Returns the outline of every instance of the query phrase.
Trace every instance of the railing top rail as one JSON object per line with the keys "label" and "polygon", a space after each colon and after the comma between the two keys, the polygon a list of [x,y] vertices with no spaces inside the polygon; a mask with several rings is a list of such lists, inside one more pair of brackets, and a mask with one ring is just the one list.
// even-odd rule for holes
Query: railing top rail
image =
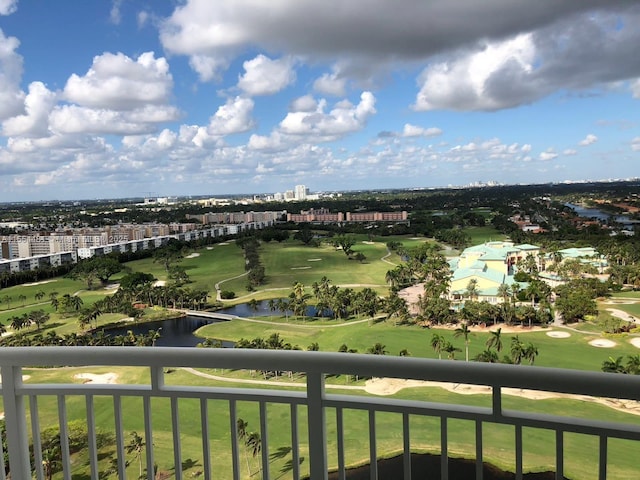
{"label": "railing top rail", "polygon": [[96,366],[100,365],[160,367],[182,367],[272,370],[400,378],[517,388],[627,399],[640,399],[640,376],[539,367],[428,359],[324,352],[286,351],[236,349],[212,349],[153,347],[143,348],[121,347],[10,347],[0,349],[0,366]]}

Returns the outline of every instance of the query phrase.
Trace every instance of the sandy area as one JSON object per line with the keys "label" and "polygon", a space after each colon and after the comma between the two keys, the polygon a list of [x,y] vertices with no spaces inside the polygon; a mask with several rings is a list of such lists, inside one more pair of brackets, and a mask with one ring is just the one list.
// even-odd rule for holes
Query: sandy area
{"label": "sandy area", "polygon": [[361,243],[369,245],[373,245],[375,243],[371,241],[364,241]]}
{"label": "sandy area", "polygon": [[554,338],[567,338],[571,336],[571,334],[567,332],[561,331],[551,331],[546,333],[547,336]]}
{"label": "sandy area", "polygon": [[630,341],[630,343],[634,346],[638,348],[640,348],[640,338],[636,337],[637,338],[632,338]]}
{"label": "sandy area", "polygon": [[323,260],[320,258],[312,258],[314,259],[309,259],[306,261],[311,262],[315,262]]}
{"label": "sandy area", "polygon": [[229,243],[227,242],[222,242],[220,243],[216,244],[220,246],[229,245]]}
{"label": "sandy area", "polygon": [[186,258],[195,258],[200,256],[200,253],[195,252],[190,254],[186,256],[184,257]]}
{"label": "sandy area", "polygon": [[209,246],[205,248],[208,250],[212,250],[215,248],[213,247]]}
{"label": "sandy area", "polygon": [[154,282],[153,286],[156,287],[164,287],[166,285],[166,281],[162,280],[157,280],[159,281]]}
{"label": "sandy area", "polygon": [[118,283],[114,283],[112,284],[108,284],[103,288],[106,290],[117,290],[120,286],[120,284]]}
{"label": "sandy area", "polygon": [[[29,375],[23,375],[22,377],[22,381],[25,381],[31,378],[31,376]],[[0,380],[0,386],[2,382],[1,381],[1,377]]]}
{"label": "sandy area", "polygon": [[613,316],[629,322],[638,323],[639,323],[639,320],[632,315],[631,315],[624,311],[617,309],[609,308],[605,309],[613,315]]}
{"label": "sandy area", "polygon": [[118,377],[117,373],[94,374],[90,373],[81,373],[74,376],[75,379],[83,380],[82,384],[83,383],[110,384],[115,384]]}
{"label": "sandy area", "polygon": [[616,346],[616,342],[606,339],[595,339],[591,341],[590,340],[589,344],[595,347],[604,348],[611,348]]}
{"label": "sandy area", "polygon": [[51,280],[42,281],[38,282],[28,283],[23,284],[23,286],[34,286],[46,284],[58,281],[55,279]]}
{"label": "sandy area", "polygon": [[[365,387],[366,392],[377,395],[393,395],[404,388],[419,387],[439,387],[451,392],[467,395],[480,394],[491,394],[492,390],[490,386],[411,380],[388,378],[375,378],[366,382]],[[631,400],[624,400],[551,392],[511,388],[502,388],[502,394],[516,396],[534,400],[558,398],[565,398],[598,403],[623,412],[640,416],[640,402]]]}
{"label": "sandy area", "polygon": [[291,270],[296,270],[309,269],[312,267],[308,266],[304,266],[302,267],[291,267]]}

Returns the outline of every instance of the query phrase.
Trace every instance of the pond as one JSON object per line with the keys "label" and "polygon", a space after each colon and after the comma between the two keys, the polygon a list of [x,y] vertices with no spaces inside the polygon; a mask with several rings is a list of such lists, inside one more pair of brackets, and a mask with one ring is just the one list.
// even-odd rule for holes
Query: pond
{"label": "pond", "polygon": [[[201,317],[188,316],[184,317],[136,324],[132,323],[126,326],[104,330],[109,336],[126,335],[128,331],[132,331],[135,335],[146,334],[151,330],[156,330],[160,329],[161,336],[156,342],[156,346],[175,347],[194,347],[204,339],[197,336],[193,333],[202,326],[223,321],[216,319]],[[223,342],[223,347],[233,347],[233,342]]]}
{"label": "pond", "polygon": [[[195,316],[187,316],[178,318],[140,323],[131,323],[125,326],[108,329],[104,332],[112,337],[120,335],[127,335],[128,331],[132,331],[136,335],[146,334],[151,330],[160,330],[161,336],[156,342],[156,346],[175,347],[195,347],[204,340],[193,333],[203,326],[224,321],[224,320]],[[268,307],[268,301],[260,301],[257,306],[257,310],[252,309],[248,304],[241,304],[220,310],[219,313],[244,317],[265,317],[282,314],[278,311],[272,313]],[[313,316],[317,313],[315,307],[308,306],[306,312],[307,316]],[[223,347],[233,348],[234,343],[232,342],[223,342]]]}

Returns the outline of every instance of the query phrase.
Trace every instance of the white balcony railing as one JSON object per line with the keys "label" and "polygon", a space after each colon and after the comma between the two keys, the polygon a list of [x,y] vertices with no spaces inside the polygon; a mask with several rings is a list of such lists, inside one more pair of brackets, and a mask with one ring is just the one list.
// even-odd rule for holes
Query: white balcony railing
{"label": "white balcony railing", "polygon": [[[545,368],[336,353],[215,349],[103,347],[0,348],[0,360],[9,462],[12,479],[44,479],[38,400],[48,395],[57,398],[61,445],[63,478],[71,480],[71,463],[67,433],[67,397],[80,396],[85,398],[91,478],[99,477],[94,398],[107,396],[113,399],[114,426],[119,478],[126,479],[125,440],[122,400],[128,397],[142,398],[144,416],[147,472],[154,472],[154,433],[151,419],[153,398],[165,398],[170,400],[174,465],[182,466],[180,424],[178,401],[186,398],[200,400],[203,459],[202,478],[241,478],[236,427],[237,402],[252,402],[259,407],[262,465],[268,465],[270,456],[267,406],[273,404],[290,405],[290,425],[278,426],[290,430],[292,461],[291,478],[299,479],[300,445],[308,450],[311,479],[326,479],[329,466],[327,456],[327,411],[335,412],[337,437],[337,465],[339,478],[346,478],[343,411],[353,409],[368,412],[371,478],[378,478],[377,466],[376,415],[379,411],[401,413],[404,468],[397,478],[411,479],[411,442],[409,417],[416,415],[440,419],[441,478],[448,479],[448,419],[465,419],[475,423],[476,479],[483,476],[483,424],[513,425],[516,479],[523,476],[523,426],[555,431],[555,478],[563,478],[564,433],[579,433],[595,437],[599,443],[598,479],[607,479],[608,439],[640,440],[640,426],[503,409],[502,389],[507,387],[632,400],[640,399],[640,377]],[[489,386],[493,390],[490,408],[380,397],[334,394],[326,392],[326,374],[342,374],[449,382]],[[165,384],[165,369],[171,367],[215,368],[303,372],[306,389],[295,391],[275,387],[255,388],[208,387]],[[150,384],[61,384],[22,382],[22,367],[35,366],[133,366],[149,368]],[[226,474],[212,472],[208,400],[221,400],[228,403],[232,471]],[[308,439],[299,436],[299,408],[306,409]],[[271,478],[269,468],[263,468],[261,475],[264,480]],[[175,479],[184,478],[180,468],[175,468]],[[0,465],[0,478],[5,479],[5,468]],[[29,447],[31,441],[35,452],[31,460]]]}

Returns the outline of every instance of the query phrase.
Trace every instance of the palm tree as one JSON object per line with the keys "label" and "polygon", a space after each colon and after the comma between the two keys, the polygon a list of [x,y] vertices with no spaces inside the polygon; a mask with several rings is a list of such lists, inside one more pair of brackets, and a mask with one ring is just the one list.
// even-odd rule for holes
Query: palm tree
{"label": "palm tree", "polygon": [[245,457],[249,476],[251,476],[251,472],[248,455],[246,448],[247,442],[246,444],[247,434],[248,422],[244,421],[242,418],[238,418],[236,422],[236,426],[237,436],[238,440],[245,446]]}
{"label": "palm tree", "polygon": [[463,323],[461,327],[456,328],[454,333],[454,337],[464,336],[465,345],[465,358],[468,363],[469,360],[469,345],[470,341],[469,339],[471,332],[467,324],[468,323]]}
{"label": "palm tree", "polygon": [[[246,445],[253,458],[256,458],[261,451],[261,438],[259,433],[255,432],[252,432],[247,435],[246,441]],[[258,471],[262,470],[261,464],[258,458]]]}
{"label": "palm tree", "polygon": [[626,369],[627,373],[636,375],[640,374],[640,355],[637,354],[635,355],[628,356],[627,364]]}
{"label": "palm tree", "polygon": [[41,326],[49,320],[50,315],[43,310],[39,309],[41,310],[36,310],[29,313],[28,316],[29,320],[36,325],[38,331],[41,327]]}
{"label": "palm tree", "polygon": [[22,305],[24,308],[25,302],[27,298],[24,294],[21,294],[17,296],[19,303],[20,301]]}
{"label": "palm tree", "polygon": [[492,349],[490,348],[495,348],[496,352],[500,352],[502,348],[501,327],[496,330],[490,332],[491,336],[487,339],[486,344],[487,348]]}
{"label": "palm tree", "polygon": [[278,310],[277,303],[278,302],[274,299],[269,299],[267,305],[269,309],[272,314],[271,317],[273,317],[273,313]]}
{"label": "palm tree", "polygon": [[386,345],[384,345],[379,342],[378,342],[373,345],[373,346],[368,348],[367,353],[377,355],[385,355],[389,352],[387,351],[386,350]]}
{"label": "palm tree", "polygon": [[35,293],[34,297],[37,302],[38,302],[44,298],[45,294],[45,292],[41,290],[39,290],[39,291]]}
{"label": "palm tree", "polygon": [[446,342],[445,346],[443,347],[443,351],[445,351],[449,360],[454,360],[455,358],[455,353],[460,351],[462,350],[456,347],[451,343],[450,342]]}
{"label": "palm tree", "polygon": [[434,333],[432,337],[430,342],[431,346],[438,355],[438,359],[442,359],[442,352],[447,343],[447,342],[443,336],[438,334]]}
{"label": "palm tree", "polygon": [[539,353],[538,349],[533,343],[529,342],[524,350],[523,357],[523,358],[528,360],[530,365],[533,365],[534,362]]}
{"label": "palm tree", "polygon": [[511,359],[514,364],[520,364],[524,357],[525,351],[524,345],[522,343],[519,339],[517,335],[511,338],[511,344],[511,350],[510,348]]}
{"label": "palm tree", "polygon": [[609,357],[609,359],[604,361],[602,365],[602,371],[612,373],[628,373],[622,362],[623,357],[621,356],[614,359],[613,357]]}
{"label": "palm tree", "polygon": [[473,278],[469,280],[469,281],[466,288],[465,295],[467,297],[471,300],[476,300],[479,294],[478,282],[477,279]]}
{"label": "palm tree", "polygon": [[143,438],[134,431],[130,435],[131,439],[129,443],[126,447],[126,454],[134,453],[139,462],[139,477],[137,478],[142,478],[142,452],[146,444]]}
{"label": "palm tree", "polygon": [[475,361],[481,362],[492,363],[499,363],[499,359],[498,354],[494,351],[490,349],[486,349],[475,357]]}

